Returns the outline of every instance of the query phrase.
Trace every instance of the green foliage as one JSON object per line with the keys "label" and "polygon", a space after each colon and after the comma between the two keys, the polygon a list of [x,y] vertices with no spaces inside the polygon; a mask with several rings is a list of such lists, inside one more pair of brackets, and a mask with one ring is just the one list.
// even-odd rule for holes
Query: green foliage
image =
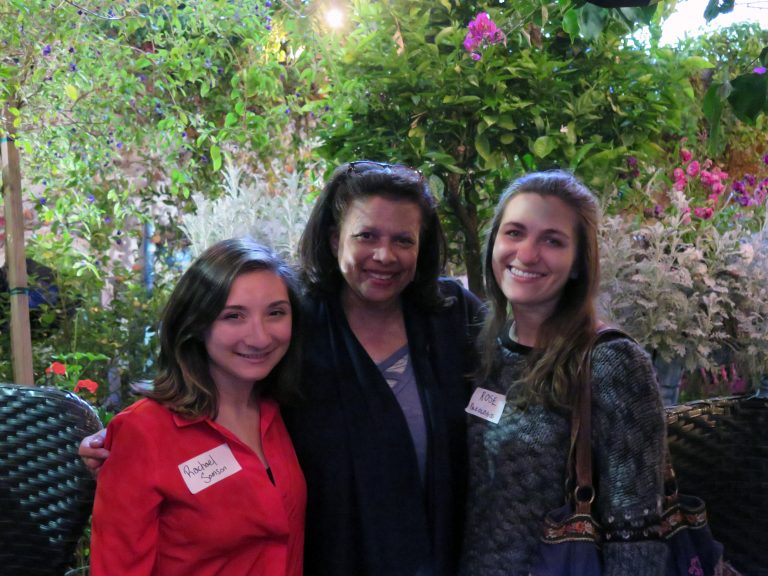
{"label": "green foliage", "polygon": [[[77,181],[82,193],[103,193],[104,181],[114,180],[127,156],[131,162],[141,164],[148,184],[161,179],[173,193],[188,194],[193,181],[220,167],[222,146],[235,145],[262,152],[293,115],[288,110],[310,98],[314,72],[309,58],[291,50],[284,26],[267,7],[242,1],[208,0],[204,2],[129,1],[103,14],[100,2],[84,2],[81,9],[72,4],[33,0],[3,16],[0,35],[5,41],[2,62],[4,80],[0,103],[8,105],[25,164],[36,165],[36,181],[45,180],[65,192]],[[170,175],[165,170],[168,165],[177,167]],[[306,74],[294,72],[306,64]]]}
{"label": "green foliage", "polygon": [[754,127],[759,117],[768,111],[768,74],[758,74],[754,70],[766,66],[768,61],[768,30],[763,30],[756,24],[738,24],[723,29],[713,34],[685,40],[678,49],[683,53],[692,55],[699,54],[712,63],[713,69],[704,71],[694,84],[698,97],[702,99],[702,110],[707,122],[709,136],[708,147],[711,155],[717,155],[723,152],[742,122]]}
{"label": "green foliage", "polygon": [[[197,0],[182,2],[128,0],[110,8],[92,0],[73,2],[2,2],[0,24],[0,136],[13,136],[20,150],[28,227],[35,229],[27,244],[29,256],[55,270],[60,297],[56,307],[43,310],[33,328],[35,370],[38,375],[60,354],[96,353],[110,358],[97,366],[94,378],[104,383],[110,370],[127,381],[151,374],[155,340],[153,331],[166,293],[165,285],[177,272],[172,264],[151,295],[145,287],[141,247],[151,243],[173,254],[179,247],[178,234],[170,222],[191,203],[185,199],[192,189],[213,192],[224,154],[250,158],[274,157],[306,136],[306,129],[293,129],[308,116],[302,108],[313,100],[318,71],[312,55],[287,40],[294,26],[289,12],[276,13],[268,2],[256,5],[245,0]],[[1,375],[10,380],[10,354],[2,354]],[[144,226],[152,223],[160,232],[146,238]],[[0,346],[4,353],[8,345],[5,333]]]}

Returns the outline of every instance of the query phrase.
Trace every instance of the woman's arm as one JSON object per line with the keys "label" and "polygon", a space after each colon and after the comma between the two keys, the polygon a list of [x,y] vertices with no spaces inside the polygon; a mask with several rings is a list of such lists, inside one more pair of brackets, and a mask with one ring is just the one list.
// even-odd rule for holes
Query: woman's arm
{"label": "woman's arm", "polygon": [[144,422],[129,410],[114,418],[108,428],[105,446],[111,450],[109,460],[101,467],[94,506],[91,541],[91,576],[148,576],[153,573],[158,545],[159,514],[161,498],[155,475],[158,464],[157,454],[157,440]]}
{"label": "woman's arm", "polygon": [[604,544],[605,576],[631,575],[636,576],[655,576],[664,574],[667,550],[665,542],[642,539],[642,528],[657,523],[661,513],[666,434],[664,412],[654,372],[649,358],[642,348],[631,340],[621,338],[598,346],[593,354],[593,452],[595,456],[598,519],[611,539]]}

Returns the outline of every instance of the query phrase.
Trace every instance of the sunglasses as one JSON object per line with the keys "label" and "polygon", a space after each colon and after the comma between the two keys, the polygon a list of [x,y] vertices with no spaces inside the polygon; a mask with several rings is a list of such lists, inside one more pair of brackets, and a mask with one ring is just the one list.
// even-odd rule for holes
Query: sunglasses
{"label": "sunglasses", "polygon": [[361,160],[359,161],[353,161],[348,163],[346,174],[360,174],[371,171],[381,171],[387,174],[398,172],[404,172],[410,175],[416,176],[422,181],[424,177],[420,171],[403,164],[393,164],[367,160]]}

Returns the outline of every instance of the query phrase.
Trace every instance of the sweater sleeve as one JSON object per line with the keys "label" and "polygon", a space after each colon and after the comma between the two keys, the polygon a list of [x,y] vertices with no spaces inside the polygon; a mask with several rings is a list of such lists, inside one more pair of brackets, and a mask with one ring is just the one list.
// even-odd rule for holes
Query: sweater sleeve
{"label": "sweater sleeve", "polygon": [[600,345],[595,349],[592,362],[593,378],[593,451],[595,459],[598,519],[610,539],[604,543],[605,576],[631,575],[636,576],[659,576],[665,573],[667,547],[663,541],[628,539],[630,532],[641,533],[643,527],[657,523],[661,513],[663,489],[663,472],[666,436],[664,412],[654,372],[649,357],[639,345],[627,339],[618,339]]}
{"label": "sweater sleeve", "polygon": [[161,495],[156,482],[157,458],[157,440],[152,433],[154,428],[147,425],[146,419],[128,410],[115,417],[108,426],[106,445],[112,452],[99,473],[92,523],[92,537],[91,574],[95,576],[148,576],[152,574],[157,552]]}

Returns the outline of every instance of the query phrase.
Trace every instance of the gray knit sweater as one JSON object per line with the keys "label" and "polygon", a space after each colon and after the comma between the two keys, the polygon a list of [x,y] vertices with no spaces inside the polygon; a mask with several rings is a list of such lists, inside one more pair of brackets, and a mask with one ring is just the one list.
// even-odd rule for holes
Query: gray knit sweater
{"label": "gray knit sweater", "polygon": [[[522,410],[514,403],[520,387],[517,383],[529,349],[511,342],[500,344],[498,369],[481,387],[507,394],[507,402],[498,425],[469,415],[470,480],[467,521],[461,572],[462,576],[521,576],[527,574],[536,557],[543,518],[547,512],[565,504],[565,482],[570,430],[570,416],[556,413],[537,405]],[[593,353],[592,444],[598,498],[593,510],[602,526],[619,536],[626,528],[656,522],[661,511],[665,430],[664,413],[650,360],[641,347],[628,339],[620,338],[598,344]],[[605,576],[655,576],[664,574],[667,546],[657,541],[604,543]]]}

